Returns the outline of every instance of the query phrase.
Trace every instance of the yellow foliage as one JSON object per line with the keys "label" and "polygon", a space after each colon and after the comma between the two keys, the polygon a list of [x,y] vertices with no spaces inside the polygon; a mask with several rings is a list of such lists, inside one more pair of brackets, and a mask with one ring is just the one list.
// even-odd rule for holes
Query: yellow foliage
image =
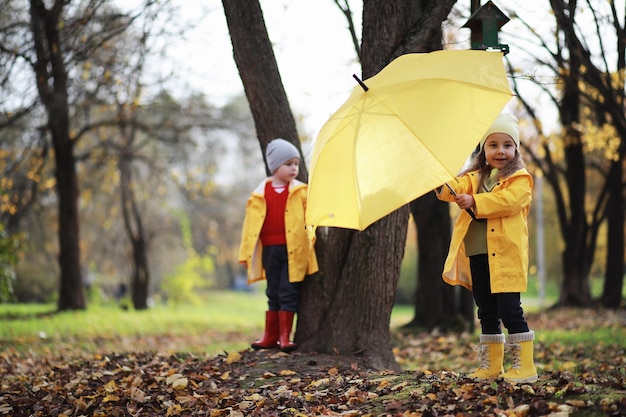
{"label": "yellow foliage", "polygon": [[0,188],[7,189],[12,188],[13,184],[13,180],[12,178],[4,177],[0,179]]}
{"label": "yellow foliage", "polygon": [[164,279],[163,286],[163,291],[167,294],[168,300],[175,303],[186,302],[199,302],[198,289],[209,288],[211,281],[210,277],[214,270],[213,261],[208,257],[201,257],[192,252],[189,257],[183,264],[179,265],[175,272]]}
{"label": "yellow foliage", "polygon": [[607,123],[601,126],[595,124],[590,120],[586,120],[582,129],[582,138],[585,148],[586,153],[596,153],[601,154],[604,159],[617,161],[619,157],[618,151],[621,141],[613,125]]}
{"label": "yellow foliage", "polygon": [[230,353],[229,353],[226,359],[226,362],[230,364],[238,362],[243,358],[239,352],[232,352]]}

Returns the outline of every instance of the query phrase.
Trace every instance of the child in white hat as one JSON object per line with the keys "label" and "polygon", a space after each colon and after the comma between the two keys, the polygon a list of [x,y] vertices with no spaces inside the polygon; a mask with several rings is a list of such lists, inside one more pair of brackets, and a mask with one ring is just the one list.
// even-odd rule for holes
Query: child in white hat
{"label": "child in white hat", "polygon": [[305,225],[305,213],[307,194],[307,185],[296,179],[299,172],[300,153],[294,145],[284,139],[278,138],[271,141],[266,148],[266,161],[272,176],[264,180],[252,193],[247,203],[239,255],[239,261],[247,268],[249,284],[265,279],[267,280],[266,294],[268,298],[268,307],[265,318],[265,330],[262,338],[252,343],[252,348],[257,349],[278,348],[285,352],[293,351],[298,346],[290,340],[294,316],[298,309],[301,283],[307,275],[317,272],[318,266],[313,246],[307,235]]}
{"label": "child in white hat", "polygon": [[[479,369],[468,376],[475,379],[488,379],[501,377],[510,382],[535,382],[538,378],[533,356],[534,331],[529,330],[520,301],[520,292],[527,291],[528,237],[527,218],[532,197],[533,181],[525,166],[519,151],[519,130],[516,116],[503,112],[493,123],[480,142],[480,149],[469,166],[452,185],[455,193],[444,187],[436,191],[438,198],[444,201],[455,202],[462,210],[455,224],[448,255],[444,267],[443,280],[452,285],[461,285],[473,291],[481,327],[480,343],[477,348],[481,362]],[[501,329],[501,323],[507,328],[509,347],[513,354],[512,367],[504,373],[503,365],[505,337]],[[477,219],[472,218],[466,210],[471,210]]]}

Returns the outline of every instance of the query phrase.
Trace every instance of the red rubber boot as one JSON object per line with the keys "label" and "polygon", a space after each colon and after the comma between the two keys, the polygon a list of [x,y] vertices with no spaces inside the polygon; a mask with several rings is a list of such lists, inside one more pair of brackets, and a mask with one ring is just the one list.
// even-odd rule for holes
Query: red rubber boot
{"label": "red rubber boot", "polygon": [[265,349],[278,348],[279,315],[279,311],[272,311],[270,310],[266,312],[265,329],[264,333],[263,338],[252,343],[251,346],[254,350]]}
{"label": "red rubber boot", "polygon": [[292,328],[294,315],[295,313],[291,311],[278,311],[279,319],[279,344],[280,350],[287,353],[292,351],[297,348],[297,344],[290,341],[290,335]]}

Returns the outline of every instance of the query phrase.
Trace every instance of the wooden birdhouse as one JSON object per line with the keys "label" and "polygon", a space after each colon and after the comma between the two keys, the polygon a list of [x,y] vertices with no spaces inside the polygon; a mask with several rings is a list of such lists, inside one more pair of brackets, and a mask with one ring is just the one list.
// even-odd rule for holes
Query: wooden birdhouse
{"label": "wooden birdhouse", "polygon": [[491,50],[495,49],[503,51],[506,54],[509,50],[508,45],[499,44],[498,35],[500,28],[510,20],[501,10],[489,0],[487,3],[481,6],[472,14],[467,22],[462,27],[471,29],[471,48],[481,50]]}

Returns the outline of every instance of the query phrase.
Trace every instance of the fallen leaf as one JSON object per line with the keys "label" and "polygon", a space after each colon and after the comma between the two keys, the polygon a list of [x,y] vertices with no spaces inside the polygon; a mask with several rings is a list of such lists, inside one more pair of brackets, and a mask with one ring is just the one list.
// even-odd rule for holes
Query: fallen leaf
{"label": "fallen leaf", "polygon": [[136,387],[131,387],[130,392],[130,398],[134,401],[138,402],[139,403],[143,403],[149,400],[150,400],[150,396],[140,389]]}
{"label": "fallen leaf", "polygon": [[235,363],[240,361],[242,357],[240,353],[238,352],[233,352],[229,353],[226,359],[226,363],[231,364]]}
{"label": "fallen leaf", "polygon": [[183,377],[176,380],[172,383],[172,386],[174,389],[181,390],[185,389],[188,385],[188,379]]}

